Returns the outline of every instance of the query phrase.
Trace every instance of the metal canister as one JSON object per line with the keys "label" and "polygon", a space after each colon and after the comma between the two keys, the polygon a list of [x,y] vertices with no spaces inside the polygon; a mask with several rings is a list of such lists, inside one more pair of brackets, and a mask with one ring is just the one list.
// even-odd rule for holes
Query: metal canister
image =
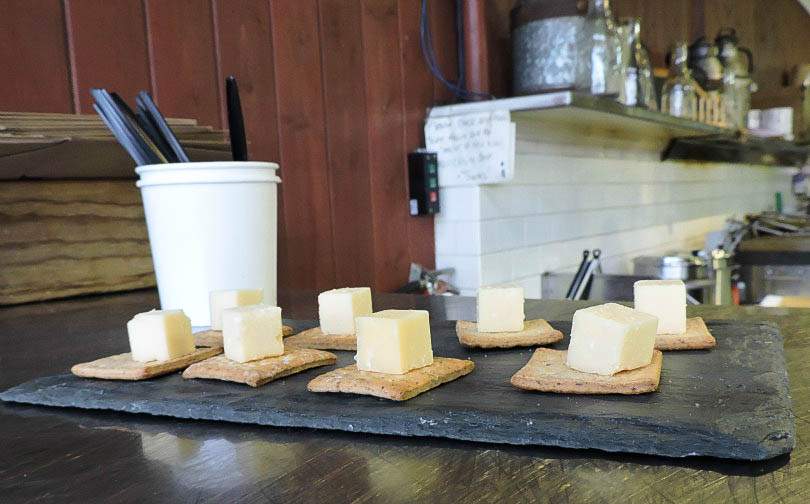
{"label": "metal canister", "polygon": [[512,28],[513,90],[515,95],[523,95],[556,90],[571,89],[575,86],[577,67],[577,43],[584,24],[583,13],[586,7],[584,1],[570,0],[520,0],[511,13]]}

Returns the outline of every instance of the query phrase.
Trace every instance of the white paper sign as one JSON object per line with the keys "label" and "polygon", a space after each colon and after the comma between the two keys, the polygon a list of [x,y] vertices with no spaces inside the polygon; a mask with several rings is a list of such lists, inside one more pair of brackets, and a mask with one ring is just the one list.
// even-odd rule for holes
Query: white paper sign
{"label": "white paper sign", "polygon": [[425,126],[426,149],[438,153],[439,186],[477,185],[504,182],[512,179],[514,170],[515,127],[511,120],[509,110],[496,111],[427,119]]}

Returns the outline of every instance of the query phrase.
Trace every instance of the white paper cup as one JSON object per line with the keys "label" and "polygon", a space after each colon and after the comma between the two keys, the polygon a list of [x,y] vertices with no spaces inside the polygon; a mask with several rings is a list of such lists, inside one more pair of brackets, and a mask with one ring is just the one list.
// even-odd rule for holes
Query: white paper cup
{"label": "white paper cup", "polygon": [[277,185],[281,180],[276,174],[278,164],[265,162],[200,162],[145,165],[135,169],[140,178],[136,184],[141,190],[153,260],[162,309],[183,309],[195,326],[210,325],[209,291],[224,289],[264,288],[264,302],[276,305],[277,259]]}

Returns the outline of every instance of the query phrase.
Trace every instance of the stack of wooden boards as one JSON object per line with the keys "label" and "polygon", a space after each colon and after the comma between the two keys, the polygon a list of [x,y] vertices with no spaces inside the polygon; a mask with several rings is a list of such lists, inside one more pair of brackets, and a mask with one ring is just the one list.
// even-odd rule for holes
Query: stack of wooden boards
{"label": "stack of wooden boards", "polygon": [[[97,115],[15,112],[0,112],[0,179],[11,180],[26,178],[134,178],[133,163]],[[200,125],[193,119],[171,119],[167,121],[193,161],[230,160],[230,146],[224,131]]]}
{"label": "stack of wooden boards", "polygon": [[[13,112],[0,112],[0,261],[0,305],[51,299],[81,294],[119,291],[155,286],[155,280],[140,195],[134,183],[135,175],[133,161],[96,115]],[[210,126],[200,126],[195,119],[167,119],[193,161],[231,160],[230,146],[225,133]]]}

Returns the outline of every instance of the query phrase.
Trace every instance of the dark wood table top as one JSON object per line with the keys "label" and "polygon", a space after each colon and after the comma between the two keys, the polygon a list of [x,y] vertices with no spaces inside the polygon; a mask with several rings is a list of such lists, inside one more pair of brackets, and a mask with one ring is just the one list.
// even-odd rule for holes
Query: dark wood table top
{"label": "dark wood table top", "polygon": [[[457,502],[566,501],[583,502],[810,502],[810,326],[810,310],[707,306],[690,308],[691,314],[710,319],[736,318],[777,321],[785,337],[785,349],[797,428],[797,445],[792,454],[758,464],[708,459],[676,459],[541,447],[517,447],[453,441],[228,424],[115,413],[57,409],[0,403],[0,501],[119,502],[224,502],[247,501],[304,502]],[[125,323],[133,314],[155,307],[158,299],[152,290],[132,293],[0,308],[0,390],[43,375],[66,372],[71,364],[128,350]],[[374,308],[429,308],[433,320],[472,318],[474,299],[393,295],[377,295]],[[527,301],[527,313],[552,320],[566,320],[585,302]],[[315,293],[282,293],[281,304],[288,318],[316,318]]]}

